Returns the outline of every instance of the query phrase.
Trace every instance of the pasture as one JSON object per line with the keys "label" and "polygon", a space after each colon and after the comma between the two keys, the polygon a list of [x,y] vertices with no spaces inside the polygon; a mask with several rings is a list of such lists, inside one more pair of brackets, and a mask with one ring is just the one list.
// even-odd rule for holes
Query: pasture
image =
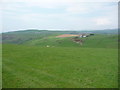
{"label": "pasture", "polygon": [[45,47],[47,45],[51,46],[52,48],[52,46],[59,47],[77,47],[82,48],[80,47],[84,48],[82,47],[87,48],[85,47],[90,48],[117,48],[118,46],[118,35],[113,35],[109,34],[111,35],[101,34],[94,34],[96,35],[84,38],[78,38],[82,40],[83,40],[83,44],[81,45],[72,41],[71,38],[73,38],[73,37],[57,38],[54,36],[50,36],[46,37],[48,36],[41,38],[29,41],[24,43],[24,45],[38,46]]}
{"label": "pasture", "polygon": [[[89,37],[83,38],[76,38],[83,41],[83,44],[77,43],[73,41],[73,37],[65,37],[61,38],[57,37],[56,36],[64,34],[73,34],[76,32],[70,31],[56,31],[34,30],[24,30],[26,31],[21,31],[4,33],[2,37],[3,42],[2,43],[3,47],[2,48],[2,64],[0,64],[2,67],[2,84],[3,88],[117,88],[118,86],[118,40],[118,35],[109,33],[110,31],[109,32],[105,34],[95,33],[95,35]],[[75,33],[79,33],[81,32],[77,32]]]}
{"label": "pasture", "polygon": [[52,47],[46,48],[48,47],[33,46],[21,45],[3,44],[3,57],[2,55],[3,61],[2,59],[3,65],[3,70],[2,72],[3,76],[2,78],[3,88],[117,88],[118,86],[118,82],[117,84],[118,78],[118,52],[117,48],[94,48],[88,47],[84,48],[80,47],[59,47],[61,46],[56,47]]}

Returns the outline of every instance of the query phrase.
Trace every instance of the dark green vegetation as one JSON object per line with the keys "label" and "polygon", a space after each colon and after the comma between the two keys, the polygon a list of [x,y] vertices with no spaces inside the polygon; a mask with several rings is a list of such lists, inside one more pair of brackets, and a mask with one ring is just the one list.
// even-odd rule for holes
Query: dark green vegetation
{"label": "dark green vegetation", "polygon": [[11,32],[3,33],[2,36],[3,43],[7,43],[18,44],[24,44],[24,43],[32,41],[38,39],[43,39],[44,36],[45,38],[51,36],[55,36],[63,34],[74,34],[89,33],[101,34],[106,35],[110,34],[114,35],[112,34],[117,34],[118,30],[117,32],[117,29],[113,29],[115,30],[106,30],[92,31],[55,31],[41,30],[27,30],[19,31]]}
{"label": "dark green vegetation", "polygon": [[[59,32],[41,31],[43,33],[37,33],[39,32],[38,30],[36,34],[34,31],[25,31],[21,32],[18,32],[4,33],[4,35],[9,35],[17,37],[12,39],[4,38],[3,41],[3,73],[3,88],[117,88],[118,86],[118,82],[117,84],[118,78],[118,50],[117,48],[118,44],[117,44],[119,40],[118,39],[116,34],[98,34],[98,33],[93,36],[88,37],[84,38],[78,38],[82,40],[83,40],[83,45],[76,43],[71,40],[71,37],[67,38],[57,38],[54,36],[59,35],[64,33],[68,33],[67,31],[65,32]],[[46,45],[48,45],[51,47],[46,47]],[[17,42],[20,41],[21,43]],[[31,39],[28,38],[33,38]]]}
{"label": "dark green vegetation", "polygon": [[[82,32],[78,31],[55,31],[39,30],[26,30],[24,31],[19,31],[13,32],[3,33],[2,37],[3,43],[12,44],[16,44],[33,45],[42,46],[46,47],[46,45],[53,46],[51,47],[57,46],[62,47],[60,46],[65,47],[70,47],[68,46],[73,47],[71,46],[80,47],[88,47],[105,48],[117,48],[118,42],[118,37],[115,33],[118,31],[109,30],[108,33],[105,29],[105,31],[103,31],[103,33],[106,33],[105,32],[108,34],[98,34],[101,33],[102,33],[102,32],[102,31],[89,31],[85,33],[89,33],[92,32],[96,34],[93,36],[88,37],[84,38],[78,38],[82,40],[83,40],[83,45],[81,46],[80,44],[76,43],[74,43],[71,39],[71,37],[67,38],[56,38],[57,35],[66,34],[80,34],[86,32],[80,31]],[[113,34],[110,33],[114,32],[113,33]]]}

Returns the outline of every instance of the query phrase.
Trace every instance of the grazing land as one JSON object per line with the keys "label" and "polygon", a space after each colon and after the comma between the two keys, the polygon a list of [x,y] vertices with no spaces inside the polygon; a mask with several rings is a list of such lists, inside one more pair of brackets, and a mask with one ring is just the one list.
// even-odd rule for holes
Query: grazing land
{"label": "grazing land", "polygon": [[[34,36],[31,32],[27,31],[23,31],[25,32],[14,32],[14,35],[12,35],[4,34],[2,58],[3,58],[2,63],[3,68],[2,75],[3,73],[2,81],[3,79],[2,84],[3,88],[117,88],[118,86],[118,40],[118,35],[114,34],[98,34],[98,33],[93,36],[88,37],[84,38],[77,38],[84,41],[82,45],[71,40],[71,39],[75,37],[56,38],[57,35],[68,34],[68,32],[56,32],[52,33],[47,31],[47,35],[44,31],[44,34],[39,34]],[[8,37],[12,37],[10,36],[16,37],[18,38],[13,38],[9,39]],[[25,38],[26,32],[29,37]],[[50,47],[45,47],[48,45]]]}

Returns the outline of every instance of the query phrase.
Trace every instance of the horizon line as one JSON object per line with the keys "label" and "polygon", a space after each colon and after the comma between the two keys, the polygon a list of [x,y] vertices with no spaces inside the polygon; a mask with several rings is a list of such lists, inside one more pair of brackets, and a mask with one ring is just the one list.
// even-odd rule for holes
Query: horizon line
{"label": "horizon line", "polygon": [[38,29],[32,28],[30,29],[23,29],[15,30],[7,31],[3,31],[0,33],[8,32],[12,32],[23,31],[32,30],[36,30],[43,31],[41,30],[52,31],[94,31],[99,30],[97,31],[104,30],[109,30],[118,29],[120,28],[116,28],[106,29],[88,29],[90,30],[86,29]]}

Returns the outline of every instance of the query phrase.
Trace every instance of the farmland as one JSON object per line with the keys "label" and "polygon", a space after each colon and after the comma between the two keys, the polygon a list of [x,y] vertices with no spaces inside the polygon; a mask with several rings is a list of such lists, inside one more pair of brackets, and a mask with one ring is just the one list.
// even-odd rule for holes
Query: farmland
{"label": "farmland", "polygon": [[[2,84],[3,88],[117,88],[118,86],[118,55],[118,51],[117,47],[118,43],[118,39],[116,34],[96,34],[93,36],[84,38],[80,38],[84,41],[83,45],[76,43],[71,40],[71,37],[65,38],[55,38],[55,36],[62,34],[64,33],[62,32],[58,33],[58,32],[53,33],[49,32],[36,36],[36,34],[33,38],[31,33],[31,35],[27,34],[28,35],[27,40],[23,34],[18,34],[19,32],[16,33],[19,35],[14,34],[9,37],[17,35],[16,36],[17,38],[8,39],[4,38],[3,49],[3,54],[2,56],[3,60],[2,64],[3,68],[2,75],[3,73],[2,81],[3,79]],[[48,45],[51,47],[46,47],[46,45]],[[29,39],[29,37],[31,38],[33,39]],[[17,41],[21,41],[20,43]]]}

